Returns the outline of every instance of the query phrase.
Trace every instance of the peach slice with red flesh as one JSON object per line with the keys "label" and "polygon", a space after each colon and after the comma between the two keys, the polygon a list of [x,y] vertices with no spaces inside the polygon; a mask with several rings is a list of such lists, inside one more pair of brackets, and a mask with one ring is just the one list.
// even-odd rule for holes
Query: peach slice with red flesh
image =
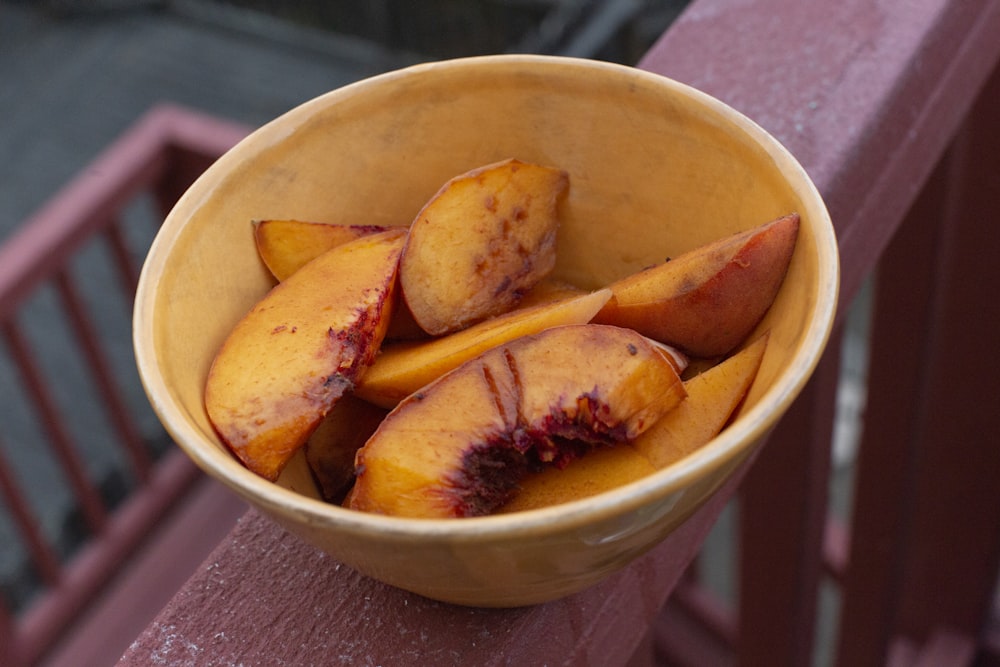
{"label": "peach slice with red flesh", "polygon": [[478,168],[449,180],[425,205],[414,219],[400,265],[400,278],[403,296],[417,324],[432,336],[449,333],[513,308],[528,290],[551,272],[555,263],[559,203],[568,189],[568,176],[566,171],[511,159]]}
{"label": "peach slice with red flesh", "polygon": [[595,318],[595,322],[632,328],[649,337],[670,344],[695,357],[716,357],[725,355],[745,340],[770,307],[783,281],[795,247],[799,226],[799,215],[790,214],[760,226],[701,246],[668,261],[619,280],[611,285],[613,297]]}
{"label": "peach slice with red flesh", "polygon": [[519,482],[515,495],[497,511],[505,513],[539,508],[589,497],[640,479],[678,461],[706,444],[724,428],[743,400],[755,378],[767,345],[769,334],[763,334],[747,347],[711,368],[684,382],[687,397],[630,443],[622,444],[589,452],[562,469],[548,468],[527,475]]}
{"label": "peach slice with red flesh", "polygon": [[385,344],[372,365],[360,379],[355,392],[358,396],[384,408],[392,408],[404,398],[441,375],[497,345],[556,326],[588,323],[610,297],[611,291],[606,289],[528,308],[520,308],[448,335],[424,341]]}
{"label": "peach slice with red flesh", "polygon": [[684,387],[672,363],[651,342],[630,329],[588,324],[556,327],[497,346],[449,372],[399,403],[359,452],[356,461],[357,478],[349,506],[359,510],[408,517],[459,517],[489,514],[510,499],[520,478],[531,471],[548,465],[562,467],[592,448],[632,441],[685,398]]}
{"label": "peach slice with red flesh", "polygon": [[273,481],[342,394],[352,389],[360,373],[371,363],[384,337],[396,293],[398,262],[407,233],[402,229],[376,233],[336,247],[313,260],[274,287],[236,324],[212,363],[205,387],[205,405],[210,421],[222,440],[250,470]]}

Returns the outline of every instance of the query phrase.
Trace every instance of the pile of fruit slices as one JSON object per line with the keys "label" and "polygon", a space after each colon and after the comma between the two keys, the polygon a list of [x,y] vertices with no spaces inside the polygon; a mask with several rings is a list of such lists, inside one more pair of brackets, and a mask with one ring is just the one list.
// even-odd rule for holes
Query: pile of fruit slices
{"label": "pile of fruit slices", "polygon": [[560,205],[570,185],[566,171],[512,159],[484,166],[451,179],[428,201],[408,228],[353,226],[285,220],[254,221],[253,229],[259,254],[278,282],[233,329],[212,363],[205,389],[206,410],[219,437],[249,470],[274,481],[291,458],[302,449],[324,499],[358,510],[408,517],[462,517],[529,509],[585,497],[642,477],[676,461],[709,441],[723,429],[753,383],[769,335],[747,340],[772,303],[784,279],[798,236],[799,218],[795,213],[706,245],[591,292],[549,280],[555,261]]}

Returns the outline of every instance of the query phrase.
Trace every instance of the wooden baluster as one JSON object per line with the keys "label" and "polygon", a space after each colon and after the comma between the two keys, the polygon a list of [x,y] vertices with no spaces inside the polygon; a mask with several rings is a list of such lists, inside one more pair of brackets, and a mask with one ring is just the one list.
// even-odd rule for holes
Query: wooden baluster
{"label": "wooden baluster", "polygon": [[215,161],[216,157],[207,155],[203,153],[185,150],[178,146],[173,146],[168,149],[169,168],[162,173],[161,178],[155,183],[153,194],[159,210],[164,217],[168,214],[177,201],[197,178]]}
{"label": "wooden baluster", "polygon": [[8,512],[32,558],[33,566],[41,580],[48,585],[54,585],[59,581],[61,574],[61,566],[56,555],[40,530],[40,524],[34,514],[26,497],[20,488],[5,457],[0,453],[0,494],[3,498]]}
{"label": "wooden baluster", "polygon": [[[123,563],[202,476],[193,463],[176,448],[152,464],[132,419],[99,335],[100,325],[68,271],[77,252],[99,234],[107,241],[129,304],[133,299],[139,268],[121,228],[121,212],[133,199],[168,179],[176,192],[196,177],[214,158],[247,132],[243,127],[164,105],[149,112],[0,246],[0,330],[24,389],[93,537],[65,562],[59,561],[30,512],[11,469],[0,459],[0,496],[23,535],[27,549],[46,586],[17,616],[0,602],[0,666],[35,664],[54,644],[120,570]],[[131,450],[133,462],[141,481],[112,512],[104,503],[95,482],[89,479],[76,443],[52,391],[52,380],[39,365],[41,350],[33,350],[29,333],[17,323],[19,309],[40,287],[54,286],[67,318],[117,433]],[[128,598],[129,609],[140,608],[162,583],[143,580],[129,595],[144,600],[141,604],[118,591],[115,601]],[[194,553],[205,553],[216,531],[231,519],[213,516]],[[193,567],[190,554],[178,554],[172,544],[168,558]],[[182,160],[181,175],[163,175],[174,167],[174,160]],[[95,639],[84,638],[75,648],[114,634],[113,629]],[[80,664],[72,653],[67,664]]]}
{"label": "wooden baluster", "polygon": [[748,474],[740,493],[740,590],[739,661],[740,665],[803,666],[811,664],[816,623],[818,591],[823,571],[823,544],[826,523],[830,453],[837,387],[840,376],[840,335],[834,335],[815,373],[802,393],[777,426]]}
{"label": "wooden baluster", "polygon": [[709,665],[716,667],[735,664],[736,656],[738,620],[733,605],[715,595],[694,577],[687,577],[678,584],[664,609],[652,625],[651,634],[655,653],[660,662],[670,665]]}
{"label": "wooden baluster", "polygon": [[107,519],[106,507],[93,483],[87,478],[86,470],[43,376],[35,361],[34,355],[19,328],[13,320],[2,322],[2,329],[12,356],[22,375],[29,395],[49,436],[51,446],[64,471],[73,490],[85,521],[92,532],[98,534],[104,529]]}
{"label": "wooden baluster", "polygon": [[140,270],[137,262],[130,250],[126,237],[122,230],[120,221],[116,220],[105,229],[104,233],[113,257],[125,295],[131,305],[137,288]]}
{"label": "wooden baluster", "polygon": [[152,460],[119,389],[118,384],[87,310],[67,270],[61,270],[55,275],[55,285],[81,347],[110,419],[119,436],[137,478],[143,482],[150,480],[152,468]]}

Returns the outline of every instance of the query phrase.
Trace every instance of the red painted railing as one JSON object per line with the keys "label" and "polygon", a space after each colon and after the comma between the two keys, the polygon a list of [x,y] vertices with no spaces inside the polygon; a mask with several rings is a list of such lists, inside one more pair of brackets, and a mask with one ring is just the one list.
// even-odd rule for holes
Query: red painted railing
{"label": "red painted railing", "polygon": [[[119,278],[118,293],[101,293],[102,300],[120,300],[124,312],[129,313],[144,249],[129,243],[123,211],[141,197],[153,197],[161,215],[208,164],[246,133],[246,128],[167,106],[149,112],[0,247],[0,331],[11,368],[17,377],[4,381],[19,383],[42,428],[40,441],[29,443],[34,448],[50,447],[56,465],[51,478],[30,480],[36,485],[54,488],[66,479],[88,535],[85,543],[66,558],[41,527],[36,511],[11,463],[0,456],[0,499],[39,579],[39,591],[17,612],[0,603],[0,664],[11,667],[36,663],[62,637],[114,576],[150,532],[200,477],[194,466],[174,447],[160,456],[144,441],[103,335],[105,327],[82,292],[72,263],[94,242],[102,243]],[[45,289],[56,294],[60,317],[51,322],[65,322],[111,427],[113,443],[128,465],[132,488],[126,501],[113,505],[103,495],[68,420],[66,410],[53,391],[56,379],[44,370],[42,360],[49,351],[37,342],[37,332],[21,317],[27,303]],[[130,340],[128,320],[118,339]]]}

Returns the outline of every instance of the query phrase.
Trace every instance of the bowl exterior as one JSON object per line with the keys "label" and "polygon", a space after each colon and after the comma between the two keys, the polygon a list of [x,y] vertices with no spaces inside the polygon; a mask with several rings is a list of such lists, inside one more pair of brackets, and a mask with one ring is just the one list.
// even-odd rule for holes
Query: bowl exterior
{"label": "bowl exterior", "polygon": [[490,531],[457,539],[430,539],[425,535],[362,532],[346,543],[341,531],[312,523],[286,508],[267,511],[276,522],[308,542],[335,556],[338,560],[375,579],[438,601],[477,607],[516,607],[551,601],[584,590],[622,568],[658,544],[704,504],[753,448],[749,448],[727,460],[715,472],[697,477],[690,484],[634,508],[579,522],[559,512],[514,536]]}
{"label": "bowl exterior", "polygon": [[[137,293],[134,339],[140,374],[153,407],[174,439],[199,465],[284,526],[344,562],[380,580],[437,599],[471,605],[514,606],[557,598],[593,584],[662,540],[711,495],[787,409],[815,367],[832,325],[838,283],[836,243],[829,217],[815,188],[793,157],[754,123],[712,98],[670,80],[623,66],[565,58],[530,56],[490,56],[422,65],[353,84],[308,102],[259,129],[210,168],[174,206],[148,256]],[[558,166],[570,172],[571,188],[563,209],[556,276],[590,289],[713,239],[797,210],[803,218],[799,240],[785,284],[760,328],[772,331],[767,355],[740,417],[717,439],[677,465],[621,489],[559,507],[497,517],[446,521],[406,521],[352,512],[320,502],[301,460],[293,463],[276,485],[255,477],[233,459],[215,436],[203,408],[203,387],[213,356],[233,325],[274,283],[256,253],[249,225],[252,219],[287,218],[355,224],[407,225],[426,200],[452,175],[508,157]]]}

